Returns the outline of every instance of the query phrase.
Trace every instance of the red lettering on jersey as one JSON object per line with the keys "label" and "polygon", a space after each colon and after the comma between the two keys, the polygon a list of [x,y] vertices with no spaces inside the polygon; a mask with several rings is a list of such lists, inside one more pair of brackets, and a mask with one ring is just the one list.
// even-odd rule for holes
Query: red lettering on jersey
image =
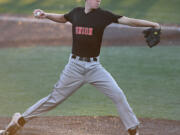
{"label": "red lettering on jersey", "polygon": [[89,32],[88,35],[92,36],[93,34],[93,28],[89,28]]}
{"label": "red lettering on jersey", "polygon": [[80,34],[85,35],[85,27],[82,27],[82,33]]}
{"label": "red lettering on jersey", "polygon": [[79,32],[79,27],[76,27],[75,29],[75,33],[78,34]]}
{"label": "red lettering on jersey", "polygon": [[86,27],[85,30],[85,35],[88,35],[88,31],[90,30],[87,29],[90,29]]}
{"label": "red lettering on jersey", "polygon": [[76,26],[75,29],[75,34],[78,35],[87,35],[92,36],[93,34],[93,28],[84,27],[80,27]]}
{"label": "red lettering on jersey", "polygon": [[84,28],[80,27],[79,28],[79,33],[77,34],[81,34],[82,33],[82,29]]}

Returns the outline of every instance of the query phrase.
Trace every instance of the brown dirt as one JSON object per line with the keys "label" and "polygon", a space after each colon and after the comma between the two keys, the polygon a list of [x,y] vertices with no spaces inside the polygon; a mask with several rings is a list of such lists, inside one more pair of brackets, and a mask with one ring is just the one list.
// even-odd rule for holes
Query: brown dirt
{"label": "brown dirt", "polygon": [[[62,24],[58,23],[46,23],[19,21],[14,21],[0,20],[0,29],[1,33],[0,40],[0,47],[17,47],[26,46],[47,45],[52,45],[50,46],[59,45],[71,45],[72,43],[72,30],[71,25]],[[143,29],[137,28],[112,27],[107,27],[104,33],[103,40],[103,45],[131,45],[129,46],[138,45],[146,45],[142,32]],[[176,28],[173,30],[163,29],[162,31],[161,42],[159,45],[180,45],[180,26],[173,26]],[[27,17],[27,16],[23,16],[25,17],[30,20],[31,20],[35,19],[31,16]],[[3,15],[1,16],[12,17],[20,17],[18,16]]]}
{"label": "brown dirt", "polygon": [[[25,127],[16,135],[126,135],[126,132],[119,118],[120,117],[110,116],[91,117],[89,116],[57,116],[55,117],[41,117],[34,119],[25,125]],[[180,121],[167,120],[157,119],[140,118],[141,125],[140,126],[140,135],[180,135]],[[0,118],[0,128],[2,129],[10,120],[10,118]]]}

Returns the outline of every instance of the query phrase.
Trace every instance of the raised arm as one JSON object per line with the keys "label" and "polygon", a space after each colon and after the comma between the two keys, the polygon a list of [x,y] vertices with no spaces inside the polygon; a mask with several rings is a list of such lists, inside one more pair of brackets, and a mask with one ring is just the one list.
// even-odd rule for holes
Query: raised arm
{"label": "raised arm", "polygon": [[56,22],[62,23],[66,23],[68,21],[64,18],[64,14],[59,14],[51,13],[47,13],[42,10],[38,9],[36,9],[35,11],[34,9],[33,15],[34,13],[34,17],[41,19],[45,19],[46,18]]}
{"label": "raised arm", "polygon": [[129,18],[124,16],[120,18],[119,17],[118,22],[121,24],[123,24],[135,27],[152,27],[158,29],[160,29],[160,25],[157,23],[145,20],[136,19],[132,18]]}

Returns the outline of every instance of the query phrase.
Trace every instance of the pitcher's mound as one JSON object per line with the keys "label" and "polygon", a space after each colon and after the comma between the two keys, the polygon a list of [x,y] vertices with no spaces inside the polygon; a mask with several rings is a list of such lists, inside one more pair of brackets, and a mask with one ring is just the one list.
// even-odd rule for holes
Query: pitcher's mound
{"label": "pitcher's mound", "polygon": [[[25,125],[25,127],[16,135],[126,135],[126,132],[119,118],[120,117],[108,116],[93,117],[91,116],[57,116],[55,117],[42,117],[34,119]],[[157,119],[144,119],[140,118],[141,125],[140,126],[140,131],[141,135],[180,135],[180,121],[165,120]],[[10,120],[10,118],[0,118],[0,128],[3,128]]]}

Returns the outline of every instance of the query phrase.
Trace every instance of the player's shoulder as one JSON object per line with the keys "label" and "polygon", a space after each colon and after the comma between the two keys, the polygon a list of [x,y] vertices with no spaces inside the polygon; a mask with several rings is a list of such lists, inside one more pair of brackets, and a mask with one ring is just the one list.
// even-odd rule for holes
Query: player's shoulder
{"label": "player's shoulder", "polygon": [[109,16],[113,14],[110,10],[106,9],[99,8],[99,12],[104,15],[107,16]]}
{"label": "player's shoulder", "polygon": [[84,7],[79,7],[81,6],[73,8],[74,11],[80,11],[84,9]]}
{"label": "player's shoulder", "polygon": [[106,16],[111,16],[109,17],[115,16],[122,17],[122,15],[118,15],[115,13],[107,9],[100,9],[102,13]]}
{"label": "player's shoulder", "polygon": [[99,11],[103,13],[113,13],[111,11],[107,9],[99,8]]}
{"label": "player's shoulder", "polygon": [[83,7],[80,6],[76,7],[76,9],[81,10],[85,8]]}

